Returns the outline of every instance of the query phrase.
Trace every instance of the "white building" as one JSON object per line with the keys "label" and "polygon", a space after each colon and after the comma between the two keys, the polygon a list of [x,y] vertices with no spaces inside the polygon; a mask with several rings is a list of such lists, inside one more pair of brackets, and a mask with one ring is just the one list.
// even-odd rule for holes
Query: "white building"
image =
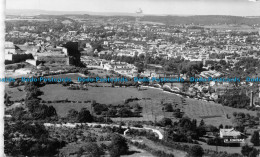
{"label": "white building", "polygon": [[233,129],[220,129],[220,138],[239,138],[241,136],[241,132],[237,131],[232,128]]}

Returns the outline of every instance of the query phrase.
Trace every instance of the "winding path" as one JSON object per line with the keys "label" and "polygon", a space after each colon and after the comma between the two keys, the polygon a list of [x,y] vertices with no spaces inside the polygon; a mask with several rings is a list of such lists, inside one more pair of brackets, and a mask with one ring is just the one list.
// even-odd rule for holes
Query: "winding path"
{"label": "winding path", "polygon": [[[119,125],[115,124],[107,124],[91,123],[66,123],[58,124],[48,123],[44,123],[44,126],[47,127],[61,127],[76,128],[74,127],[85,125],[93,127],[99,125],[103,127],[107,126],[112,127],[119,127]],[[121,126],[122,128],[126,129],[128,129],[124,131],[124,136],[126,136],[126,134],[129,130],[128,128],[136,130],[150,130],[155,133],[157,134],[159,139],[163,139],[163,134],[157,129],[155,129],[147,127],[139,128],[140,127],[135,127]]]}

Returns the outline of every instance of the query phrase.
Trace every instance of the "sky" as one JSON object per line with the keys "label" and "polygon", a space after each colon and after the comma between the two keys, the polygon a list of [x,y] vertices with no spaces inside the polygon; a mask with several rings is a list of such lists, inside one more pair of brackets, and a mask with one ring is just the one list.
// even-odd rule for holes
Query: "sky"
{"label": "sky", "polygon": [[260,16],[260,0],[6,0],[6,9],[35,9],[57,11],[79,11],[102,12],[117,12],[134,13],[139,8],[143,9],[144,14],[163,15],[224,15],[247,16]]}

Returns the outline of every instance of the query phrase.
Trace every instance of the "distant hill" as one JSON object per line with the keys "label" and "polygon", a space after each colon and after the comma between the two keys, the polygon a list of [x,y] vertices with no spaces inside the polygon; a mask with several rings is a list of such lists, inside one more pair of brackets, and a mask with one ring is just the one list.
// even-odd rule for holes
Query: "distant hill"
{"label": "distant hill", "polygon": [[[259,24],[260,26],[260,18],[259,16],[253,17],[254,16],[247,17],[235,16],[213,15],[198,15],[194,16],[192,15],[188,16],[170,15],[166,16],[162,15],[144,15],[141,19],[142,21],[146,21],[155,22],[174,25],[175,24],[201,24],[205,25],[220,24],[241,24],[252,25]],[[136,16],[136,14],[134,13],[108,12],[100,12],[78,11],[56,11],[36,10],[6,10],[6,15],[22,15],[26,16],[47,15],[82,15],[86,14],[90,15],[109,16]]]}
{"label": "distant hill", "polygon": [[252,25],[259,24],[260,26],[260,17],[247,17],[233,16],[213,15],[199,15],[197,16],[145,16],[140,20],[145,21],[147,21],[158,22],[166,24],[173,24],[171,25],[178,24],[201,24],[205,25],[220,24],[241,24]]}
{"label": "distant hill", "polygon": [[114,16],[118,15],[123,16],[132,16],[136,15],[135,13],[131,13],[113,12],[98,12],[80,11],[55,11],[37,10],[13,10],[7,9],[6,11],[6,15],[22,15],[27,16],[44,15],[66,15],[68,14],[73,15],[71,14],[76,15],[87,14],[92,15],[109,16]]}

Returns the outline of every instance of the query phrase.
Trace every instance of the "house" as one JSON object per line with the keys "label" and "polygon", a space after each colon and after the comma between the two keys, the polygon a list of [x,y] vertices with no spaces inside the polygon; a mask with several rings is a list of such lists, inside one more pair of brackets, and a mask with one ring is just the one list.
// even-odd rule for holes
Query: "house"
{"label": "house", "polygon": [[31,54],[26,54],[25,51],[16,45],[15,45],[11,42],[5,42],[5,60],[9,62],[16,63],[23,61],[27,59],[31,59],[32,58]]}
{"label": "house", "polygon": [[12,61],[13,59],[13,54],[16,54],[16,50],[14,44],[11,42],[5,42],[5,60],[9,60]]}
{"label": "house", "polygon": [[16,53],[14,44],[12,43],[14,42],[5,42],[5,54],[15,54]]}
{"label": "house", "polygon": [[224,141],[224,143],[233,144],[240,144],[245,142],[245,138],[243,137],[245,137],[241,132],[237,131],[232,128],[233,129],[220,129],[220,139],[221,137]]}
{"label": "house", "polygon": [[111,71],[115,71],[115,72],[125,76],[130,76],[128,77],[136,76],[137,74],[137,69],[134,65],[125,63],[126,62],[117,62],[111,61],[110,63],[108,62],[102,62],[101,65],[102,66],[104,70]]}
{"label": "house", "polygon": [[233,129],[220,129],[220,138],[239,138],[241,136],[241,132],[237,131],[232,128]]}

